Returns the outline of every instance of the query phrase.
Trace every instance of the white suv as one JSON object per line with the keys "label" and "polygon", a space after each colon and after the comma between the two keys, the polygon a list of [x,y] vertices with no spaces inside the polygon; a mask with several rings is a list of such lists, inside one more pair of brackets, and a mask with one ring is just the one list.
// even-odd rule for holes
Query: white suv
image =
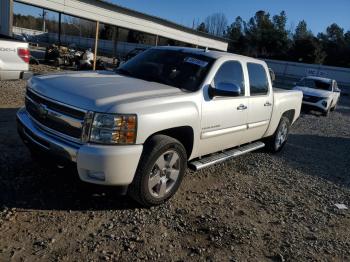
{"label": "white suv", "polygon": [[323,115],[328,116],[329,112],[335,110],[340,96],[340,90],[338,87],[336,80],[325,78],[310,76],[303,78],[298,82],[294,88],[294,90],[299,90],[303,92],[303,104],[307,105],[322,111]]}

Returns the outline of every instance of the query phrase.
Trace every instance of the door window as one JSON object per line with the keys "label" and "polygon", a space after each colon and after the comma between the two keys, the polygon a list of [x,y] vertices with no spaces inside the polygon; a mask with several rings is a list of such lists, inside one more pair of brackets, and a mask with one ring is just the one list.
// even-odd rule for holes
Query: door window
{"label": "door window", "polygon": [[242,67],[240,63],[236,61],[228,61],[223,63],[217,72],[214,78],[214,86],[217,86],[218,83],[227,83],[234,84],[240,87],[241,88],[241,92],[240,96],[244,96],[245,95],[245,91],[244,80],[243,71]]}
{"label": "door window", "polygon": [[252,96],[263,95],[267,95],[268,91],[268,81],[266,71],[264,67],[262,65],[253,63],[248,63],[247,65],[249,77],[250,87],[250,95]]}

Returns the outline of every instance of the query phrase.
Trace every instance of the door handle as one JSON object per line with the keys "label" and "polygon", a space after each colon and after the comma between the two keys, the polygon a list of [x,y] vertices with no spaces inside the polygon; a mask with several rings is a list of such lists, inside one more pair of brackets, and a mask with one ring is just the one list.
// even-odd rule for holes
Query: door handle
{"label": "door handle", "polygon": [[237,108],[237,110],[246,110],[247,108],[248,107],[242,104],[240,104]]}
{"label": "door handle", "polygon": [[268,101],[263,105],[266,106],[272,106],[272,104]]}

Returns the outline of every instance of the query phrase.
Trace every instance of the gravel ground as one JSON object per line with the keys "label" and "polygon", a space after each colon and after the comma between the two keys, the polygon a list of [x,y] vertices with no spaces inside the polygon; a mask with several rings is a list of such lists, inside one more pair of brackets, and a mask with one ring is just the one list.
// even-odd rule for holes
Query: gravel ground
{"label": "gravel ground", "polygon": [[328,261],[350,261],[350,210],[338,210],[333,204],[340,203],[350,206],[350,98],[342,98],[341,105],[327,119],[314,112],[304,113],[292,129],[289,141],[283,152],[273,155],[258,151],[196,173],[188,171],[178,193],[165,205],[148,209],[141,208],[129,198],[118,196],[111,188],[97,187],[80,182],[72,169],[59,170],[42,167],[40,163],[33,162],[29,154],[16,133],[15,112],[23,103],[25,81],[0,82],[0,261],[30,261],[34,260],[51,261],[95,261],[99,260],[126,261],[150,260],[173,261],[205,260],[210,261]]}

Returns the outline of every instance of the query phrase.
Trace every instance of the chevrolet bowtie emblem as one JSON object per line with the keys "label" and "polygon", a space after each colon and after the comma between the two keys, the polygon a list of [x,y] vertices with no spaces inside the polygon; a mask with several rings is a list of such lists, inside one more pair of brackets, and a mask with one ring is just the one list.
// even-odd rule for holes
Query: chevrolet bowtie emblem
{"label": "chevrolet bowtie emblem", "polygon": [[39,104],[37,108],[38,108],[38,112],[40,117],[42,118],[46,118],[48,114],[48,109],[46,105],[40,104]]}

